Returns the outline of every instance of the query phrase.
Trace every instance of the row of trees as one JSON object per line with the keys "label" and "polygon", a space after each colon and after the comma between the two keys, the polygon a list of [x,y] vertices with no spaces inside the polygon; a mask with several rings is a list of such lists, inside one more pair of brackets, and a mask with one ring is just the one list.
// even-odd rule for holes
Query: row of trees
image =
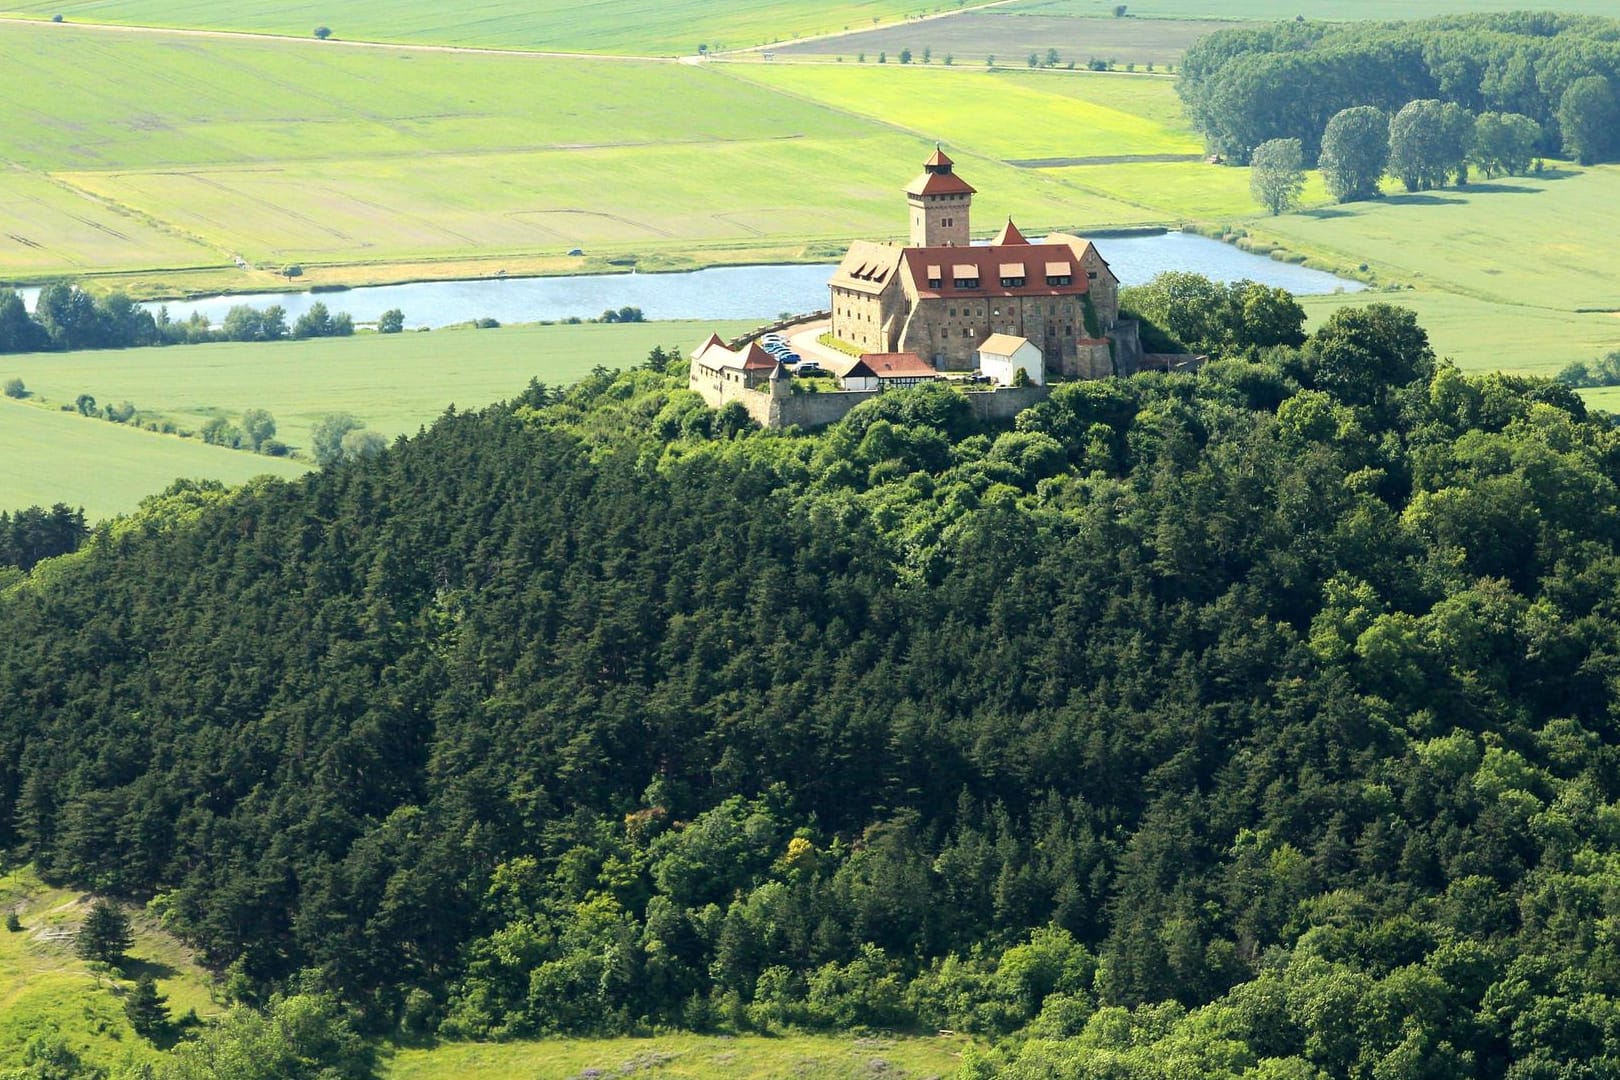
{"label": "row of trees", "polygon": [[58,503],[47,509],[38,505],[13,512],[0,511],[0,568],[11,567],[27,571],[41,560],[77,551],[90,534],[82,510]]}
{"label": "row of trees", "polygon": [[1521,12],[1447,17],[1400,24],[1291,22],[1262,27],[1222,30],[1201,39],[1187,51],[1177,89],[1210,148],[1236,162],[1247,162],[1253,149],[1272,139],[1299,139],[1306,166],[1317,162],[1329,118],[1356,106],[1372,106],[1394,115],[1408,102],[1433,99],[1475,114],[1520,115],[1538,124],[1537,154],[1566,152],[1584,162],[1603,160],[1620,151],[1614,87],[1620,84],[1620,22],[1611,19]]}
{"label": "row of trees", "polygon": [[[13,289],[0,290],[0,353],[115,348],[201,343],[215,341],[263,341],[351,335],[355,329],[348,313],[333,314],[319,301],[289,326],[284,307],[275,304],[261,310],[247,305],[233,305],[217,330],[206,317],[195,313],[184,321],[173,321],[164,307],[155,314],[118,291],[98,298],[75,285],[59,283],[43,287],[31,315],[21,295]],[[379,321],[379,332],[397,332],[403,328],[403,314],[396,309],[384,314]]]}
{"label": "row of trees", "polygon": [[[1334,114],[1323,131],[1318,165],[1328,190],[1339,203],[1374,198],[1385,174],[1399,180],[1408,192],[1429,190],[1453,182],[1465,184],[1472,166],[1488,177],[1529,173],[1542,129],[1533,119],[1517,114],[1485,113],[1476,117],[1455,103],[1426,99],[1408,102],[1391,117],[1375,106],[1356,106]],[[1264,141],[1250,153],[1252,193],[1275,215],[1296,204],[1305,182],[1305,153],[1299,138],[1281,138]]]}

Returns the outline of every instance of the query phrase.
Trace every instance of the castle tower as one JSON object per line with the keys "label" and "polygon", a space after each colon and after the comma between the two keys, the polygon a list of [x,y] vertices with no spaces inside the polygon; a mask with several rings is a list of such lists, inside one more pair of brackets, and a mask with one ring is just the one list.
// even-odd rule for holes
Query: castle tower
{"label": "castle tower", "polygon": [[924,163],[924,172],[905,188],[910,210],[910,247],[965,246],[970,244],[969,215],[972,195],[975,189],[953,173],[953,161],[936,146],[935,153]]}

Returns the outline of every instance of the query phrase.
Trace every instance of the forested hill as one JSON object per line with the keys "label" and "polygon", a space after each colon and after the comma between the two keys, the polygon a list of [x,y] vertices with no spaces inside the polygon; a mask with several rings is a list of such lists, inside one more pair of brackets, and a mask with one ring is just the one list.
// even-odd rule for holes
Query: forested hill
{"label": "forested hill", "polygon": [[771,435],[706,408],[657,362],[440,422],[378,456],[235,494],[183,487],[10,587],[0,604],[0,839],[55,879],[151,902],[247,995],[312,967],[372,1024],[464,1037],[685,1027],[944,1026],[1003,1041],[963,1071],[1027,1076],[1566,1077],[1611,1075],[1620,1064],[1620,789],[1613,680],[1620,671],[1620,438],[1562,387],[1437,365],[1410,314],[1378,305],[1337,313],[1305,346],[1215,362],[1201,374],[1062,385],[1008,430],[978,430],[956,392],[931,387],[885,395],[819,436]]}

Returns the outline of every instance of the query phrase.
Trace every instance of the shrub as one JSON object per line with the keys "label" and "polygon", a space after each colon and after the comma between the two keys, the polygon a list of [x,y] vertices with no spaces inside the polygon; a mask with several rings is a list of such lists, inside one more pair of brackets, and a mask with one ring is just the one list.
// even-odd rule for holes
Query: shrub
{"label": "shrub", "polygon": [[28,392],[22,379],[15,377],[6,381],[3,386],[3,391],[6,397],[20,399],[28,396]]}
{"label": "shrub", "polygon": [[322,25],[315,28],[313,32],[314,36],[321,40],[325,40],[329,38],[332,32],[329,27]]}

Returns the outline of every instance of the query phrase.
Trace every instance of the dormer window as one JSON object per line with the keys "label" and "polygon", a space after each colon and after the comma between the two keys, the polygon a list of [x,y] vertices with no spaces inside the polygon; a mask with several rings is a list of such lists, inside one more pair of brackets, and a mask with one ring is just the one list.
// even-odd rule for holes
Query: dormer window
{"label": "dormer window", "polygon": [[1000,279],[1001,286],[1009,288],[1016,288],[1024,286],[1026,281],[1025,277],[1004,277]]}
{"label": "dormer window", "polygon": [[1070,275],[1049,275],[1046,279],[1047,286],[1067,286],[1072,283]]}

